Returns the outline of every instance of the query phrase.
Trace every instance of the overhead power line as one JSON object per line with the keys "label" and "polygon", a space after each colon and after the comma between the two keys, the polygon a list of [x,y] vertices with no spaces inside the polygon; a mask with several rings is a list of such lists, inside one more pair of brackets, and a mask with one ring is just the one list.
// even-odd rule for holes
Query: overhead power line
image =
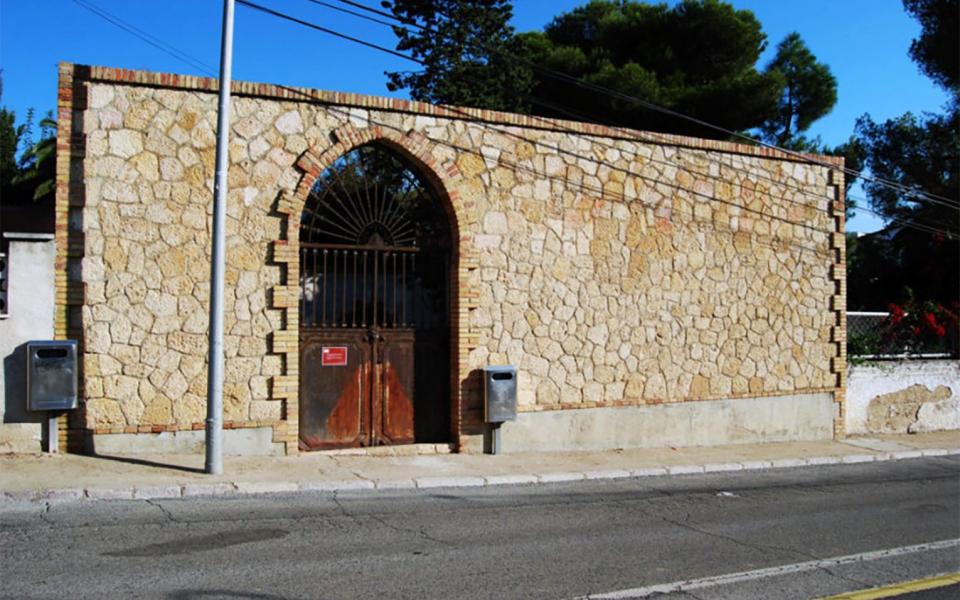
{"label": "overhead power line", "polygon": [[146,43],[176,59],[210,76],[216,77],[216,71],[214,67],[170,45],[99,7],[85,0],[72,0],[76,4],[115,26],[140,39]]}
{"label": "overhead power line", "polygon": [[373,49],[390,54],[397,57],[423,65],[423,61],[388,48],[327,28],[269,8],[259,4],[246,0],[236,0],[237,3],[247,7],[273,16],[285,20],[290,21],[315,30]]}
{"label": "overhead power line", "polygon": [[[908,220],[883,214],[868,207],[858,204],[856,208],[883,218],[887,219],[892,223],[950,237],[956,237],[960,232],[949,229],[945,230],[924,222],[916,220]],[[728,163],[720,162],[719,164],[733,171],[761,179],[810,195],[809,191],[797,185],[779,181],[769,176],[757,174],[751,171],[736,167]],[[575,119],[584,119],[585,115],[564,108],[557,104],[530,97],[529,101],[537,103]],[[643,138],[643,133],[620,127],[609,125],[611,129],[619,132],[627,138],[646,143],[658,143],[658,141]],[[845,193],[846,197],[857,202],[868,202],[864,199]],[[695,175],[710,176],[706,173],[690,171]],[[614,146],[597,142],[608,148],[614,148]]]}
{"label": "overhead power line", "polygon": [[[173,46],[162,41],[100,8],[90,5],[84,7],[116,26],[174,57],[203,71],[209,71],[202,62]],[[421,62],[416,59],[377,45],[305,21],[256,4],[247,0],[236,0],[240,3],[256,10],[265,9],[261,12],[311,28],[377,50],[404,57],[414,62]],[[892,218],[888,218],[891,222],[929,233],[944,235],[950,238],[954,236],[953,232],[940,230],[923,224]],[[576,155],[585,159],[597,162],[602,162],[591,156]],[[643,133],[632,130],[624,130],[636,137]],[[324,6],[328,4],[319,0],[309,0]],[[82,0],[73,0],[79,5],[89,4]],[[737,168],[725,163],[720,163],[725,167],[737,170]],[[551,120],[551,126],[558,127],[557,123]],[[809,191],[801,190],[804,195],[810,195]],[[880,214],[865,208],[869,212]],[[375,21],[384,24],[381,20]],[[773,215],[765,215],[769,218]],[[348,13],[354,14],[352,10]]]}
{"label": "overhead power line", "polygon": [[[496,54],[519,62],[549,76],[604,95],[616,99],[632,103],[647,109],[685,120],[745,141],[778,151],[804,162],[812,163],[878,184],[911,196],[910,201],[925,202],[942,205],[960,211],[960,206],[952,199],[918,189],[909,187],[897,182],[874,176],[846,167],[840,168],[802,153],[765,142],[747,135],[653,103],[543,66],[521,56],[477,42],[463,40],[468,44],[492,54]],[[370,7],[352,0],[335,0],[341,3],[388,18],[403,25],[387,24],[403,31],[410,31],[405,25],[440,36],[437,30],[396,16],[391,13]],[[329,7],[329,3],[321,0],[307,0],[312,3]],[[358,16],[354,11],[338,10]],[[449,14],[439,13],[450,20]],[[383,24],[379,19],[373,21]]]}
{"label": "overhead power line", "polygon": [[[140,39],[178,59],[185,57],[191,60],[190,65],[201,64],[195,58],[156,38],[104,10],[99,9],[105,14],[101,15],[110,23],[134,35]],[[760,216],[813,230],[820,233],[827,233],[807,224],[794,222],[789,220],[749,209],[733,202],[726,203],[751,212],[756,212]],[[772,242],[781,243],[788,243],[796,247],[803,252],[817,252],[815,248],[804,245],[795,240],[785,240],[771,233],[771,243],[759,242],[763,245],[775,248]],[[478,150],[459,146],[443,140],[432,140],[436,143],[446,145],[458,151],[479,154]],[[589,193],[598,194],[606,193],[602,188],[594,188],[584,183],[574,185]],[[520,171],[527,170],[536,175],[536,169],[500,161],[501,163],[514,168]],[[594,157],[573,153],[576,157],[604,164]],[[698,193],[672,184],[666,184],[672,187],[692,193],[696,195]],[[626,201],[626,197],[621,194],[619,199]],[[641,175],[635,175],[642,179],[650,179]],[[390,126],[385,123],[378,123],[383,126]],[[292,88],[286,88],[292,91],[299,91]]]}
{"label": "overhead power line", "polygon": [[[952,239],[957,233],[937,228],[921,223],[890,217],[864,207],[861,208],[866,211],[885,218],[891,222],[906,227],[933,234],[942,235]],[[261,6],[248,0],[236,0],[244,5],[252,8],[263,9],[266,13],[324,31],[331,31],[299,19]],[[802,162],[819,165],[832,170],[840,170],[834,166],[822,161],[816,161],[805,155],[760,142],[761,144],[776,150],[780,150],[791,156],[798,158]],[[389,13],[377,10],[349,0],[336,0],[340,2],[362,8],[371,12],[389,17],[398,22],[405,23],[407,22]],[[362,45],[404,57],[408,60],[422,64],[418,59],[400,53],[365,41],[359,40]],[[334,8],[335,10],[384,24],[382,20],[369,18],[344,9]],[[309,2],[330,8],[329,3],[318,0],[308,0]],[[337,32],[333,33],[337,36],[357,41]],[[389,26],[404,29],[406,28],[390,24]],[[565,78],[576,79],[569,76],[564,75]],[[753,141],[753,139],[746,136],[742,136]],[[417,25],[422,30],[426,28]],[[523,58],[515,57],[519,60]]]}

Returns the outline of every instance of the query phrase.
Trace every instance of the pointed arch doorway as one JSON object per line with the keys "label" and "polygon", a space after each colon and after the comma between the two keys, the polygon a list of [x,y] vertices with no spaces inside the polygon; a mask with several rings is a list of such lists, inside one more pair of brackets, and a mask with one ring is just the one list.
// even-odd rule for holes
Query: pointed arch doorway
{"label": "pointed arch doorway", "polygon": [[344,153],[318,177],[303,208],[300,226],[300,363],[299,440],[303,450],[449,441],[450,424],[449,377],[451,229],[449,219],[435,191],[403,156],[384,145],[369,143]]}

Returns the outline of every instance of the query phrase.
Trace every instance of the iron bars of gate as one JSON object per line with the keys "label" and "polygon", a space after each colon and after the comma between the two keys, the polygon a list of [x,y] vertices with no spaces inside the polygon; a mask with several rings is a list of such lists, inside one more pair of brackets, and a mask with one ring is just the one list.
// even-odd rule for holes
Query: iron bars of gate
{"label": "iron bars of gate", "polygon": [[301,325],[305,327],[345,328],[370,327],[393,328],[413,326],[416,299],[414,281],[417,275],[417,248],[396,248],[388,249],[358,246],[342,247],[304,243],[301,250]]}

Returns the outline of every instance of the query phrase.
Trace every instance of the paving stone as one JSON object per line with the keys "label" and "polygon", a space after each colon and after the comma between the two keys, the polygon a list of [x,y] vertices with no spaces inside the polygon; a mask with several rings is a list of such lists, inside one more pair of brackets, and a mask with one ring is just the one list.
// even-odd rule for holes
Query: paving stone
{"label": "paving stone", "polygon": [[488,485],[511,485],[534,484],[538,482],[538,478],[534,475],[530,474],[503,474],[499,475],[493,475],[485,476]]}
{"label": "paving stone", "polygon": [[232,483],[210,483],[208,484],[186,484],[182,486],[182,497],[222,495],[232,493],[237,490]]}
{"label": "paving stone", "polygon": [[842,462],[842,457],[838,456],[821,456],[817,457],[813,457],[806,459],[806,464],[811,465],[829,465],[838,464]]}
{"label": "paving stone", "polygon": [[413,479],[390,479],[388,480],[376,480],[375,485],[376,489],[383,490],[412,489],[416,487],[416,484]]}
{"label": "paving stone", "polygon": [[876,455],[860,454],[854,455],[845,455],[841,458],[841,462],[848,464],[856,463],[875,462],[876,460]]}
{"label": "paving stone", "polygon": [[667,469],[660,467],[646,467],[644,468],[635,469],[631,471],[631,475],[635,477],[664,476],[668,474]]}
{"label": "paving stone", "polygon": [[156,486],[135,486],[133,492],[134,499],[161,499],[182,497],[183,493],[183,488],[179,485],[160,485]]}
{"label": "paving stone", "polygon": [[631,471],[617,469],[615,470],[606,470],[588,471],[584,472],[584,478],[589,480],[604,479],[626,478],[631,476]]}
{"label": "paving stone", "polygon": [[673,475],[693,474],[698,473],[704,473],[704,465],[678,465],[676,466],[670,466],[666,467],[668,474]]}
{"label": "paving stone", "polygon": [[427,477],[415,478],[414,480],[418,488],[456,487],[475,487],[487,485],[485,479],[481,477],[471,477]]}
{"label": "paving stone", "polygon": [[754,460],[752,461],[746,461],[741,463],[745,470],[759,470],[768,469],[773,467],[773,461],[767,460]]}
{"label": "paving stone", "polygon": [[788,468],[805,466],[808,464],[806,459],[800,458],[783,458],[779,459],[771,460],[771,468]]}
{"label": "paving stone", "polygon": [[583,473],[579,472],[554,472],[550,473],[538,474],[538,478],[541,483],[551,483],[583,480],[585,477]]}
{"label": "paving stone", "polygon": [[744,466],[740,463],[710,463],[703,466],[704,472],[716,472],[739,471],[744,469]]}
{"label": "paving stone", "polygon": [[245,481],[243,482],[236,482],[234,485],[239,493],[244,494],[290,493],[300,490],[298,484],[291,482],[253,482]]}
{"label": "paving stone", "polygon": [[83,489],[56,489],[44,491],[38,494],[38,499],[53,503],[70,502],[83,499],[85,494]]}
{"label": "paving stone", "polygon": [[369,480],[364,480],[356,479],[354,480],[338,480],[301,482],[298,486],[298,490],[309,491],[338,491],[359,490],[374,489],[375,485],[373,481]]}
{"label": "paving stone", "polygon": [[112,488],[108,489],[100,488],[88,488],[85,490],[87,499],[98,500],[130,500],[134,498],[134,487],[126,488]]}

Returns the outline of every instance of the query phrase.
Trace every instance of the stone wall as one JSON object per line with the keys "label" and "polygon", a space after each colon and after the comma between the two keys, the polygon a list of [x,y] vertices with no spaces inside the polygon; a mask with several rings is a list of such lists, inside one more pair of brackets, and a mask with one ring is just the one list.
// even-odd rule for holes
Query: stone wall
{"label": "stone wall", "polygon": [[[228,427],[274,427],[275,439],[295,448],[297,433],[297,255],[299,215],[314,178],[339,155],[362,143],[384,143],[412,161],[436,187],[459,235],[451,327],[454,441],[479,432],[480,402],[476,369],[506,362],[521,367],[521,412],[832,392],[842,421],[844,346],[843,305],[842,180],[824,166],[745,146],[480,111],[452,109],[386,99],[237,83],[232,104],[228,210],[225,419]],[[162,432],[201,428],[204,416],[209,240],[216,120],[215,80],[67,65],[61,67],[60,142],[71,151],[59,175],[60,335],[72,332],[83,339],[85,411],[76,425],[99,433]]]}

